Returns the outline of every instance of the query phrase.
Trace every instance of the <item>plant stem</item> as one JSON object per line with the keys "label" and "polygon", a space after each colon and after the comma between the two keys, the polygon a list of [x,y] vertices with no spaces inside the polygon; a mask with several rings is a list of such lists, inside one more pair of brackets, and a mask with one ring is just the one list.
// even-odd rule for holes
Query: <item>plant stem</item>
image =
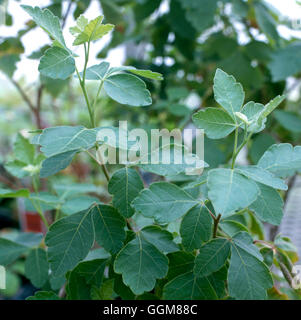
{"label": "plant stem", "polygon": [[87,154],[101,166],[104,174],[108,182],[110,180],[110,176],[106,166],[104,165],[106,164],[101,163],[94,155],[87,150],[87,152],[86,150]]}
{"label": "plant stem", "polygon": [[[48,230],[49,226],[49,225],[46,219],[40,204],[40,203],[39,199],[37,202],[33,200],[30,200],[37,211],[40,217]],[[36,176],[34,176],[32,181],[33,183],[34,190],[36,194],[39,194],[38,189],[38,184],[36,178]]]}
{"label": "plant stem", "polygon": [[233,151],[232,159],[231,168],[233,169],[235,164],[236,154],[237,149],[238,137],[238,126],[235,130],[234,146]]}
{"label": "plant stem", "polygon": [[214,219],[213,234],[213,238],[216,238],[217,236],[218,225],[220,221],[221,217],[221,214],[220,214]]}

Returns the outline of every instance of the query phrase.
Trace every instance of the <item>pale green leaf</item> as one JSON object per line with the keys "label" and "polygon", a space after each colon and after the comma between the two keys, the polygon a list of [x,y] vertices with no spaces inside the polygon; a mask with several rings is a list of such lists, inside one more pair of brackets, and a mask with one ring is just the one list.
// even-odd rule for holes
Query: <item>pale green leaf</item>
{"label": "pale green leaf", "polygon": [[21,5],[22,8],[32,17],[36,24],[40,26],[42,28],[55,40],[62,46],[66,48],[66,45],[63,36],[60,24],[59,18],[54,15],[50,10],[46,9],[43,10],[38,7],[33,7],[25,5]]}
{"label": "pale green leaf", "polygon": [[28,189],[22,189],[16,190],[6,189],[0,188],[0,198],[16,198],[21,197],[28,198],[30,194]]}
{"label": "pale green leaf", "polygon": [[142,80],[135,76],[128,74],[117,74],[106,78],[104,84],[104,88],[107,94],[114,100],[122,104],[125,104],[133,106],[144,106],[151,105],[152,101],[150,93],[146,88],[145,84]]}
{"label": "pale green leaf", "polygon": [[209,170],[207,183],[209,191],[208,194],[209,198],[212,202],[216,213],[220,214],[224,217],[232,213],[237,210],[242,209],[248,206],[255,201],[259,193],[259,188],[255,182],[239,174],[231,169],[218,168],[218,169]]}
{"label": "pale green leaf", "polygon": [[40,176],[41,178],[45,178],[51,175],[53,175],[69,166],[72,161],[72,160],[77,152],[76,150],[72,151],[69,151],[58,154],[50,157],[44,160],[40,171]]}
{"label": "pale green leaf", "polygon": [[297,171],[301,170],[301,146],[294,147],[290,144],[286,143],[280,144],[274,144],[267,150],[265,152],[258,162],[258,166],[273,173],[278,177],[284,178],[293,175]]}
{"label": "pale green leaf", "polygon": [[245,94],[242,87],[240,83],[236,82],[235,78],[233,76],[229,75],[220,69],[217,69],[214,79],[214,96],[216,101],[234,118],[235,112],[240,112],[244,102]]}
{"label": "pale green leaf", "polygon": [[[100,64],[92,66],[86,69],[85,79],[88,80],[103,80],[106,75],[110,65],[108,62],[101,62]],[[81,72],[80,75],[83,76],[83,72]]]}
{"label": "pale green leaf", "polygon": [[168,223],[176,220],[181,217],[185,214],[193,207],[199,203],[196,200],[183,190],[175,185],[165,182],[158,182],[150,185],[149,189],[145,189],[141,191],[137,198],[133,199],[132,205],[135,210],[145,216],[153,218],[159,223]]}
{"label": "pale green leaf", "polygon": [[269,171],[265,170],[258,166],[246,166],[248,167],[244,167],[236,168],[235,171],[255,181],[279,190],[287,190],[288,187],[285,183],[285,181],[277,177]]}
{"label": "pale green leaf", "polygon": [[86,150],[92,148],[96,141],[96,136],[97,132],[93,129],[88,129],[82,126],[74,126],[76,127],[68,126],[61,126],[57,127],[48,128],[44,129],[39,139],[39,143],[41,146],[41,151],[48,157],[69,151],[76,150]]}
{"label": "pale green leaf", "polygon": [[40,61],[39,67],[38,68],[41,74],[50,78],[57,79],[65,80],[66,79],[75,72],[75,61],[70,52],[62,48],[54,46],[48,49],[43,56]]}
{"label": "pale green leaf", "polygon": [[[101,38],[112,30],[113,30],[114,26],[115,25],[109,24],[102,24],[103,16],[100,16],[86,24],[86,21],[82,20],[80,21],[80,25],[78,25],[79,29],[72,29],[72,33],[75,34],[76,32],[76,38],[73,43],[73,45],[80,45],[86,43],[86,42],[95,41]],[[79,33],[77,32],[80,31]]]}
{"label": "pale green leaf", "polygon": [[225,137],[235,130],[236,125],[232,117],[227,113],[221,109],[213,108],[207,108],[198,112],[193,115],[193,121],[198,128],[204,129],[205,134],[212,139],[219,139]]}
{"label": "pale green leaf", "polygon": [[260,220],[270,223],[274,225],[280,225],[283,215],[283,207],[284,203],[279,193],[274,189],[265,185],[259,183],[258,185],[260,189],[260,193],[258,197],[255,202],[254,202],[249,206],[250,210],[254,211]]}
{"label": "pale green leaf", "polygon": [[274,113],[274,115],[277,120],[285,129],[295,133],[301,133],[301,120],[300,115],[294,112],[287,111],[281,110],[276,110]]}

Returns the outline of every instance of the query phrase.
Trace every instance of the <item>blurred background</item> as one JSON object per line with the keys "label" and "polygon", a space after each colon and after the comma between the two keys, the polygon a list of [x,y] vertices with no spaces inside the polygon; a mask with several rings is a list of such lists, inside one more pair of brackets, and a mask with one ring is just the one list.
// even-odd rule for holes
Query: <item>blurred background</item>
{"label": "blurred background", "polygon": [[[243,163],[255,164],[270,145],[279,142],[286,142],[296,145],[301,144],[301,110],[300,106],[301,74],[301,2],[290,0],[74,0],[38,0],[34,1],[0,0],[0,186],[13,189],[23,185],[31,187],[31,177],[20,171],[21,163],[10,163],[18,132],[26,138],[31,138],[29,131],[57,125],[88,125],[89,119],[77,79],[55,80],[40,76],[38,69],[39,59],[51,42],[47,34],[35,25],[20,5],[24,4],[47,8],[60,18],[66,42],[71,46],[72,40],[69,30],[79,15],[84,13],[89,20],[102,14],[106,17],[103,22],[115,24],[115,31],[92,46],[90,65],[106,60],[113,66],[129,65],[162,73],[165,81],[157,82],[146,81],[154,102],[150,107],[139,108],[124,106],[110,100],[103,94],[97,103],[97,125],[118,125],[119,120],[128,120],[132,127],[154,128],[183,128],[191,125],[191,115],[195,110],[216,105],[212,93],[213,76],[217,67],[233,75],[245,88],[247,101],[251,100],[265,104],[277,95],[284,93],[289,97],[270,118],[264,132],[254,138],[239,160]],[[88,160],[81,156],[61,174],[41,183],[41,189],[48,187],[57,195],[61,192],[59,186],[71,181],[86,187],[82,201],[88,204],[95,199],[105,199],[107,195],[103,177]],[[263,226],[253,221],[255,234],[259,238],[273,239],[278,232],[290,237],[301,254],[301,181],[296,174],[288,183],[292,188],[285,196],[285,217],[280,227]],[[0,202],[0,231],[11,229],[26,231],[43,231],[34,209],[25,203],[3,198]],[[232,152],[233,136],[220,140],[205,139],[205,160],[212,168],[226,162]],[[24,298],[32,288],[23,276],[25,268],[21,260],[9,269],[10,287],[5,293],[6,298]],[[83,68],[83,52],[76,47],[74,51],[79,55],[76,62],[79,69]],[[89,83],[88,90],[92,92],[96,89],[95,84]],[[45,210],[52,210],[51,202],[45,203]]]}

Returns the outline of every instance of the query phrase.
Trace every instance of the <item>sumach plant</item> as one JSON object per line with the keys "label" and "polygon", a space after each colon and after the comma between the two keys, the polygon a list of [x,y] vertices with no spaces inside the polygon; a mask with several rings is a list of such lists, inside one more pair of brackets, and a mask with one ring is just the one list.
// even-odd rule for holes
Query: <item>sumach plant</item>
{"label": "sumach plant", "polygon": [[[83,45],[85,54],[85,61],[82,72],[78,70],[75,63],[76,55],[66,45],[60,26],[59,19],[48,10],[22,6],[35,22],[49,34],[53,42],[40,61],[39,70],[42,75],[55,79],[65,79],[74,74],[78,78],[89,114],[91,127],[75,126],[64,126],[47,128],[35,135],[31,143],[20,134],[15,144],[15,159],[6,165],[7,170],[19,178],[31,175],[36,190],[32,194],[26,189],[14,190],[0,189],[0,197],[21,197],[29,199],[43,220],[47,229],[46,237],[29,233],[13,238],[0,238],[0,265],[9,265],[21,256],[26,255],[25,274],[35,286],[41,289],[31,299],[148,299],[265,299],[273,295],[275,275],[271,271],[279,270],[291,286],[294,277],[293,264],[297,259],[293,246],[288,239],[278,236],[274,242],[263,240],[262,221],[279,226],[283,213],[283,193],[288,188],[285,179],[301,170],[301,147],[284,143],[272,145],[263,155],[255,166],[238,166],[236,162],[239,152],[251,141],[252,135],[263,130],[268,116],[286,97],[278,96],[266,105],[251,101],[246,103],[243,88],[233,77],[218,69],[214,79],[214,97],[219,106],[198,111],[193,116],[193,121],[196,126],[205,130],[205,134],[212,139],[222,139],[234,132],[234,147],[230,162],[219,168],[206,168],[201,176],[190,176],[187,183],[172,183],[174,175],[180,176],[185,173],[185,166],[157,164],[141,165],[144,170],[164,177],[163,181],[153,183],[146,188],[139,172],[139,163],[135,167],[125,166],[112,174],[100,160],[97,151],[100,146],[110,142],[97,140],[98,129],[95,122],[95,108],[102,89],[114,100],[122,104],[141,107],[152,104],[151,96],[144,83],[138,76],[156,80],[163,80],[159,73],[128,67],[112,67],[106,62],[88,67],[90,44],[114,29],[112,24],[102,24],[103,16],[90,21],[81,15],[70,32],[74,35],[74,46]],[[75,156],[81,152],[86,153],[98,163],[108,182],[108,191],[112,196],[112,202],[105,204],[95,198],[82,196],[89,191],[96,191],[91,186],[75,184],[69,186],[55,185],[53,193],[39,192],[39,176],[43,178],[53,175],[67,167]],[[98,89],[94,98],[90,100],[86,85],[87,80],[97,81]],[[49,227],[44,210],[56,209],[54,221]],[[41,153],[36,154],[35,145],[40,146]]]}

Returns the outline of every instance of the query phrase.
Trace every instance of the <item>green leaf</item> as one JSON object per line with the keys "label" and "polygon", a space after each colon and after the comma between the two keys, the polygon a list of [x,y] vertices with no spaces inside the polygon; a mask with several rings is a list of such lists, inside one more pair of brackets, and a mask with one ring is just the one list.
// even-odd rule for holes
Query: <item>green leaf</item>
{"label": "green leaf", "polygon": [[39,139],[39,143],[41,146],[41,151],[48,157],[69,151],[78,150],[86,150],[92,148],[96,141],[96,137],[97,133],[95,129],[88,129],[82,126],[74,126],[76,127],[68,126],[61,126],[57,127],[48,128],[44,129]]}
{"label": "green leaf", "polygon": [[274,82],[286,80],[287,77],[295,75],[301,71],[301,62],[299,58],[301,51],[301,46],[300,42],[293,42],[284,48],[280,48],[272,55],[272,59],[268,65],[270,71]]}
{"label": "green leaf", "polygon": [[[222,230],[223,231],[231,237],[232,237],[239,232],[243,231],[248,232],[248,228],[246,226],[239,222],[238,221],[230,220],[226,219],[228,220],[221,221],[219,224],[219,226]],[[231,219],[231,217],[228,218]]]}
{"label": "green leaf", "polygon": [[20,60],[20,56],[15,54],[6,54],[2,56],[0,56],[0,70],[4,72],[9,78],[12,78],[17,67],[16,66],[17,62],[21,61]]}
{"label": "green leaf", "polygon": [[235,78],[233,76],[229,75],[220,69],[217,69],[214,79],[214,87],[213,85],[215,99],[230,115],[233,119],[235,116],[235,112],[240,112],[244,102],[245,94],[242,87],[240,83],[236,82]]}
{"label": "green leaf", "polygon": [[286,185],[284,180],[281,179],[276,177],[275,175],[268,171],[257,166],[248,166],[246,167],[236,168],[235,171],[255,181],[260,183],[271,187],[275,189],[283,190],[287,190],[287,185]]}
{"label": "green leaf", "polygon": [[[106,75],[110,65],[108,62],[101,62],[100,64],[92,66],[86,69],[86,73],[85,78],[87,80],[100,80],[100,81],[104,79]],[[81,72],[80,75],[83,76],[83,72]]]}
{"label": "green leaf", "polygon": [[[208,164],[200,159],[195,155],[188,152],[188,154],[185,154],[182,145],[170,144],[166,144],[158,148],[154,148],[148,153],[138,161],[131,162],[132,165],[137,165],[144,170],[150,172],[154,173],[158,175],[167,176],[174,176],[178,175],[182,173],[192,172],[196,171],[201,170],[205,167],[208,167]],[[151,163],[155,161],[151,160],[155,158],[157,163]],[[168,161],[164,160],[168,158]]]}
{"label": "green leaf", "polygon": [[52,156],[44,160],[40,171],[40,177],[43,178],[53,175],[69,166],[72,161],[74,157],[78,151],[74,150],[75,151],[69,151]]}
{"label": "green leaf", "polygon": [[110,68],[109,72],[107,73],[110,75],[112,74],[121,72],[126,71],[134,74],[140,76],[150,79],[157,80],[163,80],[163,78],[162,74],[148,70],[143,70],[134,68],[136,67],[128,66],[122,66],[120,67],[116,67]]}
{"label": "green leaf", "polygon": [[93,218],[95,229],[95,236],[96,240],[104,249],[113,254],[118,252],[121,248],[126,237],[126,234],[124,230],[125,226],[125,222],[124,218],[120,215],[116,209],[110,206],[106,205],[98,205],[93,208]]}
{"label": "green leaf", "polygon": [[169,269],[168,271],[167,278],[169,281],[176,277],[180,275],[188,272],[192,272],[192,271],[194,267],[195,256],[191,253],[190,253],[183,251],[177,251],[179,252],[175,252],[168,255],[169,265]]}
{"label": "green leaf", "polygon": [[260,193],[256,201],[252,203],[249,207],[249,209],[255,212],[259,219],[266,222],[270,223],[274,225],[280,225],[283,215],[283,208],[284,204],[282,198],[276,190],[272,188],[259,183],[258,185],[260,189]]}
{"label": "green leaf", "polygon": [[125,104],[133,106],[144,106],[151,105],[152,101],[150,93],[146,88],[145,83],[137,77],[132,75],[126,74],[117,74],[106,78],[104,84],[104,88],[107,94],[114,100],[122,104]]}
{"label": "green leaf", "polygon": [[257,3],[257,1],[254,5],[255,15],[258,25],[261,30],[267,37],[272,39],[275,41],[279,40],[279,35],[277,31],[277,24],[273,17],[268,10],[268,8],[263,4],[265,3]]}
{"label": "green leaf", "polygon": [[66,79],[75,72],[75,61],[70,52],[62,48],[54,46],[48,49],[43,56],[40,61],[40,63],[38,68],[41,74],[47,77],[54,79],[59,79],[64,80]]}
{"label": "green leaf", "polygon": [[[249,124],[250,123],[247,127],[247,131],[255,133],[259,132],[263,130],[265,126],[265,119],[264,119],[258,123],[258,121],[259,117],[264,109],[264,105],[251,101],[244,105],[244,106],[240,113],[244,114],[248,119]],[[245,128],[244,124],[241,124],[241,128]]]}
{"label": "green leaf", "polygon": [[301,170],[301,146],[294,147],[290,144],[286,143],[278,144],[273,145],[267,150],[265,152],[258,162],[258,166],[273,173],[278,177],[284,178],[293,175],[297,171]]}
{"label": "green leaf", "polygon": [[112,297],[114,294],[114,285],[115,279],[109,279],[105,280],[100,288],[93,286],[91,290],[91,294],[92,300],[113,300]]}
{"label": "green leaf", "polygon": [[6,189],[0,188],[0,198],[16,198],[21,197],[28,198],[30,194],[28,189],[22,189],[16,190]]}
{"label": "green leaf", "polygon": [[217,238],[210,241],[204,244],[200,249],[195,261],[194,274],[199,277],[204,277],[209,275],[219,270],[225,264],[228,257],[230,253],[230,244],[228,240],[221,238]]}
{"label": "green leaf", "polygon": [[262,134],[255,136],[255,138],[253,139],[251,147],[249,151],[249,155],[253,163],[257,163],[267,149],[272,145],[276,143],[276,140],[270,135],[266,133],[262,133]]}
{"label": "green leaf", "polygon": [[14,155],[16,159],[23,162],[27,164],[33,164],[35,159],[35,147],[29,141],[29,140],[24,137],[19,133],[18,134],[16,140],[14,144]]}
{"label": "green leaf", "polygon": [[149,189],[145,189],[141,191],[137,198],[133,199],[132,205],[135,210],[145,216],[153,218],[160,224],[168,223],[176,220],[182,216],[186,213],[193,207],[199,203],[187,193],[183,190],[175,185],[165,182],[158,182],[150,185]]}
{"label": "green leaf", "polygon": [[217,300],[223,296],[225,288],[224,279],[218,275],[214,274],[208,277],[196,277],[191,271],[186,273],[178,276],[169,282],[164,286],[163,293],[163,299],[168,300]]}
{"label": "green leaf", "polygon": [[86,24],[86,19],[85,21],[82,17],[79,24],[78,25],[78,29],[72,28],[72,32],[76,37],[76,38],[73,43],[74,46],[83,44],[87,42],[94,41],[95,41],[101,38],[108,33],[113,30],[114,26],[115,25],[109,24],[102,24],[103,16],[100,16]]}
{"label": "green leaf", "polygon": [[198,32],[202,32],[206,29],[210,27],[214,24],[214,16],[217,9],[217,0],[179,0],[183,8],[186,9],[186,18],[191,24]]}
{"label": "green leaf", "polygon": [[298,113],[287,111],[281,110],[277,110],[273,113],[275,117],[282,127],[283,127],[287,130],[296,133],[301,133],[301,118]]}
{"label": "green leaf", "polygon": [[182,244],[187,251],[192,251],[201,247],[202,243],[207,241],[210,239],[212,232],[212,228],[213,224],[212,219],[206,207],[204,206],[196,206],[189,211],[183,218],[180,229],[180,234],[182,238]]}
{"label": "green leaf", "polygon": [[113,195],[113,205],[125,218],[129,218],[134,214],[134,210],[131,206],[132,200],[137,197],[139,193],[144,187],[143,183],[139,175],[136,170],[125,167],[115,172],[112,176],[110,180],[108,185],[108,189],[109,193]]}
{"label": "green leaf", "polygon": [[79,196],[77,195],[76,197],[67,199],[61,207],[61,210],[64,214],[69,215],[73,214],[77,212],[82,211],[87,209],[91,206],[96,203],[100,203],[98,198],[94,197],[86,196]]}
{"label": "green leaf", "polygon": [[69,300],[91,300],[91,287],[94,286],[100,287],[103,281],[105,268],[108,260],[94,259],[96,260],[87,261],[79,263],[72,271],[67,274],[67,282],[66,289],[67,295]]}
{"label": "green leaf", "polygon": [[207,183],[209,191],[208,194],[209,198],[212,202],[216,213],[220,214],[224,217],[229,215],[236,210],[242,209],[248,206],[255,201],[259,193],[259,188],[255,182],[239,174],[231,169],[218,168],[218,169],[209,170]]}
{"label": "green leaf", "polygon": [[2,237],[6,239],[10,240],[18,244],[31,248],[39,245],[41,242],[43,238],[43,234],[41,233],[25,232],[21,232],[13,233],[15,232],[11,233],[4,233]]}
{"label": "green leaf", "polygon": [[34,296],[29,296],[31,297],[26,298],[26,300],[60,300],[60,299],[57,295],[57,294],[51,291],[37,291]]}
{"label": "green leaf", "polygon": [[19,258],[22,254],[26,253],[29,249],[28,247],[10,240],[2,238],[0,238],[0,265],[5,265],[3,266],[10,264]]}
{"label": "green leaf", "polygon": [[42,288],[48,279],[48,275],[49,267],[46,253],[43,249],[39,248],[35,248],[30,251],[30,252],[26,259],[25,266],[25,274],[26,276],[32,283],[36,288]]}
{"label": "green leaf", "polygon": [[276,108],[283,102],[286,97],[285,95],[279,95],[277,96],[267,104],[266,104],[264,108],[260,114],[258,118],[258,122],[260,126],[262,122],[275,108]]}
{"label": "green leaf", "polygon": [[152,226],[147,226],[143,228],[140,232],[142,238],[143,238],[147,241],[152,244],[160,251],[166,254],[180,250],[173,240],[173,237],[171,233],[167,231],[162,229],[158,226]]}
{"label": "green leaf", "polygon": [[116,273],[122,274],[123,281],[137,296],[147,291],[150,291],[154,288],[156,280],[166,276],[168,269],[168,259],[153,245],[142,238],[138,234],[136,238],[127,244],[118,254],[114,263],[114,269]]}
{"label": "green leaf", "polygon": [[225,137],[235,130],[236,125],[232,117],[227,113],[221,109],[213,108],[207,108],[198,112],[193,115],[193,121],[198,128],[204,129],[205,134],[212,139],[219,139]]}
{"label": "green leaf", "polygon": [[40,26],[43,29],[55,40],[62,46],[66,48],[66,45],[63,36],[60,24],[59,18],[54,15],[50,10],[46,9],[43,10],[38,7],[33,7],[25,5],[21,5],[22,8],[32,17],[36,24]]}
{"label": "green leaf", "polygon": [[231,242],[231,254],[230,267],[228,273],[228,279],[229,293],[231,297],[242,300],[254,300],[265,299],[267,295],[266,291],[273,286],[273,281],[269,270],[266,265],[262,261],[262,257],[257,248],[252,244],[253,240],[247,233],[241,232],[234,236]]}
{"label": "green leaf", "polygon": [[51,270],[54,276],[64,275],[69,270],[75,267],[77,263],[84,259],[87,255],[94,242],[94,228],[92,218],[92,207],[91,209],[84,211],[75,214],[61,219],[52,224],[46,236],[45,242],[48,247],[48,260],[50,264]]}

